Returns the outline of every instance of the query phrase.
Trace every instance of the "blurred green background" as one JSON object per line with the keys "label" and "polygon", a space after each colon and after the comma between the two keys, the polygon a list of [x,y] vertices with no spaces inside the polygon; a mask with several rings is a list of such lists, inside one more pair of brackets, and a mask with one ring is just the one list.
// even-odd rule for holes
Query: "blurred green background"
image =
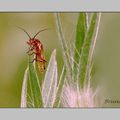
{"label": "blurred green background", "polygon": [[[0,107],[20,107],[21,90],[23,77],[27,64],[27,56],[26,52],[28,49],[26,42],[28,38],[24,32],[15,27],[16,25],[24,28],[32,37],[39,30],[46,28],[51,28],[46,31],[41,33],[38,37],[43,44],[46,58],[48,62],[50,57],[51,52],[55,49],[57,50],[57,54],[58,70],[60,74],[63,63],[61,51],[61,48],[55,28],[55,21],[53,13],[0,13]],[[97,41],[95,49],[94,61],[96,68],[95,74],[93,77],[92,82],[94,83],[93,86],[99,86],[101,95],[98,95],[99,99],[104,101],[105,99],[116,100],[120,100],[120,93],[119,95],[120,87],[120,57],[119,53],[120,49],[120,13],[102,13],[100,27]],[[74,40],[74,36],[78,13],[61,13],[61,18],[63,27],[63,31],[65,35],[67,41]],[[120,107],[120,104],[103,104],[102,107]]]}

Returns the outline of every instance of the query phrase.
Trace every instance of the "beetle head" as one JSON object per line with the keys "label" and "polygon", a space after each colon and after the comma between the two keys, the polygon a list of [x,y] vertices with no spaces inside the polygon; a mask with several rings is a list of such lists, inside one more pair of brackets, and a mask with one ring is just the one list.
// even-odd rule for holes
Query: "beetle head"
{"label": "beetle head", "polygon": [[27,41],[27,44],[30,45],[34,45],[35,44],[35,40],[33,39],[29,39],[29,41]]}

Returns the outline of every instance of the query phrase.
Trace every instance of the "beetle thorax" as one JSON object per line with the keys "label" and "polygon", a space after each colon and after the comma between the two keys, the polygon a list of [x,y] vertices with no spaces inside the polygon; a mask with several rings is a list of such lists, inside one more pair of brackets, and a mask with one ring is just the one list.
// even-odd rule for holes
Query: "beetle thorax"
{"label": "beetle thorax", "polygon": [[31,47],[33,47],[35,52],[39,53],[43,48],[42,43],[37,39],[29,39],[31,40],[27,41],[27,44]]}

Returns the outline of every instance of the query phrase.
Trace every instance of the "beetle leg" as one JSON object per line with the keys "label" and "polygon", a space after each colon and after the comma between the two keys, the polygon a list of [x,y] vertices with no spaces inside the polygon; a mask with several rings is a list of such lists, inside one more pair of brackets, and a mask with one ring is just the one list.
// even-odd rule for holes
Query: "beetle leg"
{"label": "beetle leg", "polygon": [[31,47],[29,47],[27,52],[25,53],[29,53],[31,50],[30,51]]}
{"label": "beetle leg", "polygon": [[37,54],[34,52],[33,52],[29,54],[28,52],[28,56],[29,55]]}
{"label": "beetle leg", "polygon": [[37,60],[35,57],[33,60],[28,63],[33,63],[34,61],[38,61]]}
{"label": "beetle leg", "polygon": [[41,62],[48,62],[46,60],[41,58]]}
{"label": "beetle leg", "polygon": [[42,59],[41,60],[37,60],[35,61],[44,62],[48,62],[46,60]]}
{"label": "beetle leg", "polygon": [[28,63],[33,63],[35,61],[39,61],[37,59],[37,55],[31,62]]}
{"label": "beetle leg", "polygon": [[37,60],[35,61],[44,62],[41,60]]}
{"label": "beetle leg", "polygon": [[28,53],[32,51],[33,49],[34,51],[34,47],[30,48],[29,49],[26,53]]}

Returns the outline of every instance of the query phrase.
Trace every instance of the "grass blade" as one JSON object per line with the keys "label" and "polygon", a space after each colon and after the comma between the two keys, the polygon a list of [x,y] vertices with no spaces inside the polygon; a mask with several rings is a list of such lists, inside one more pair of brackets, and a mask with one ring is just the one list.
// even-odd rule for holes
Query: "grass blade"
{"label": "grass blade", "polygon": [[59,107],[60,100],[62,92],[63,87],[65,82],[65,71],[66,73],[64,66],[60,77],[60,78],[57,90],[57,92],[54,104],[53,106],[54,108]]}
{"label": "grass blade", "polygon": [[90,23],[89,28],[87,32],[85,37],[85,41],[82,48],[80,62],[79,70],[78,79],[80,79],[79,84],[80,87],[83,87],[85,81],[87,68],[89,57],[89,56],[91,45],[93,38],[92,40],[95,30],[95,28],[97,20],[97,13],[93,13],[92,18]]}
{"label": "grass blade", "polygon": [[27,107],[27,87],[28,73],[28,67],[25,71],[23,82],[22,88],[21,99],[21,108],[23,108]]}
{"label": "grass blade", "polygon": [[44,103],[44,107],[52,107],[56,96],[57,86],[57,77],[58,77],[57,73],[57,69],[56,54],[56,50],[54,50],[51,56],[47,69],[45,76],[45,78],[43,83],[42,92]]}
{"label": "grass blade", "polygon": [[[33,97],[32,95],[34,106],[35,107],[39,108],[37,107],[43,107],[43,101],[41,91],[39,82],[36,72],[34,65],[35,64],[33,64],[29,62],[29,81],[31,85],[31,89],[32,93]],[[30,62],[30,58],[29,56],[29,60]]]}
{"label": "grass blade", "polygon": [[60,42],[62,47],[63,58],[65,65],[67,71],[69,75],[72,75],[72,67],[70,62],[69,57],[67,53],[68,48],[67,47],[67,46],[63,32],[63,31],[62,27],[59,13],[55,13],[55,18],[56,22],[57,30],[59,37]]}
{"label": "grass blade", "polygon": [[[96,42],[97,41],[98,31],[99,31],[100,21],[101,20],[101,13],[98,13],[98,17],[97,17],[96,30],[95,30],[94,38],[91,44],[90,53],[89,53],[89,59],[88,58],[87,71],[86,71],[86,78],[87,80],[90,80],[90,79],[96,70],[95,70],[96,68],[95,64],[93,63],[93,53],[94,53],[94,48],[95,48]],[[88,85],[90,85],[89,83],[90,83],[90,81],[88,81],[89,82]],[[87,82],[87,81],[86,81]]]}
{"label": "grass blade", "polygon": [[[79,13],[79,14],[76,30],[76,34],[75,45],[74,56],[74,60],[79,64],[81,52],[83,44],[85,39],[85,35],[87,30],[87,26],[86,13]],[[75,79],[77,72],[78,68],[76,64],[74,62],[74,79],[77,80]]]}

